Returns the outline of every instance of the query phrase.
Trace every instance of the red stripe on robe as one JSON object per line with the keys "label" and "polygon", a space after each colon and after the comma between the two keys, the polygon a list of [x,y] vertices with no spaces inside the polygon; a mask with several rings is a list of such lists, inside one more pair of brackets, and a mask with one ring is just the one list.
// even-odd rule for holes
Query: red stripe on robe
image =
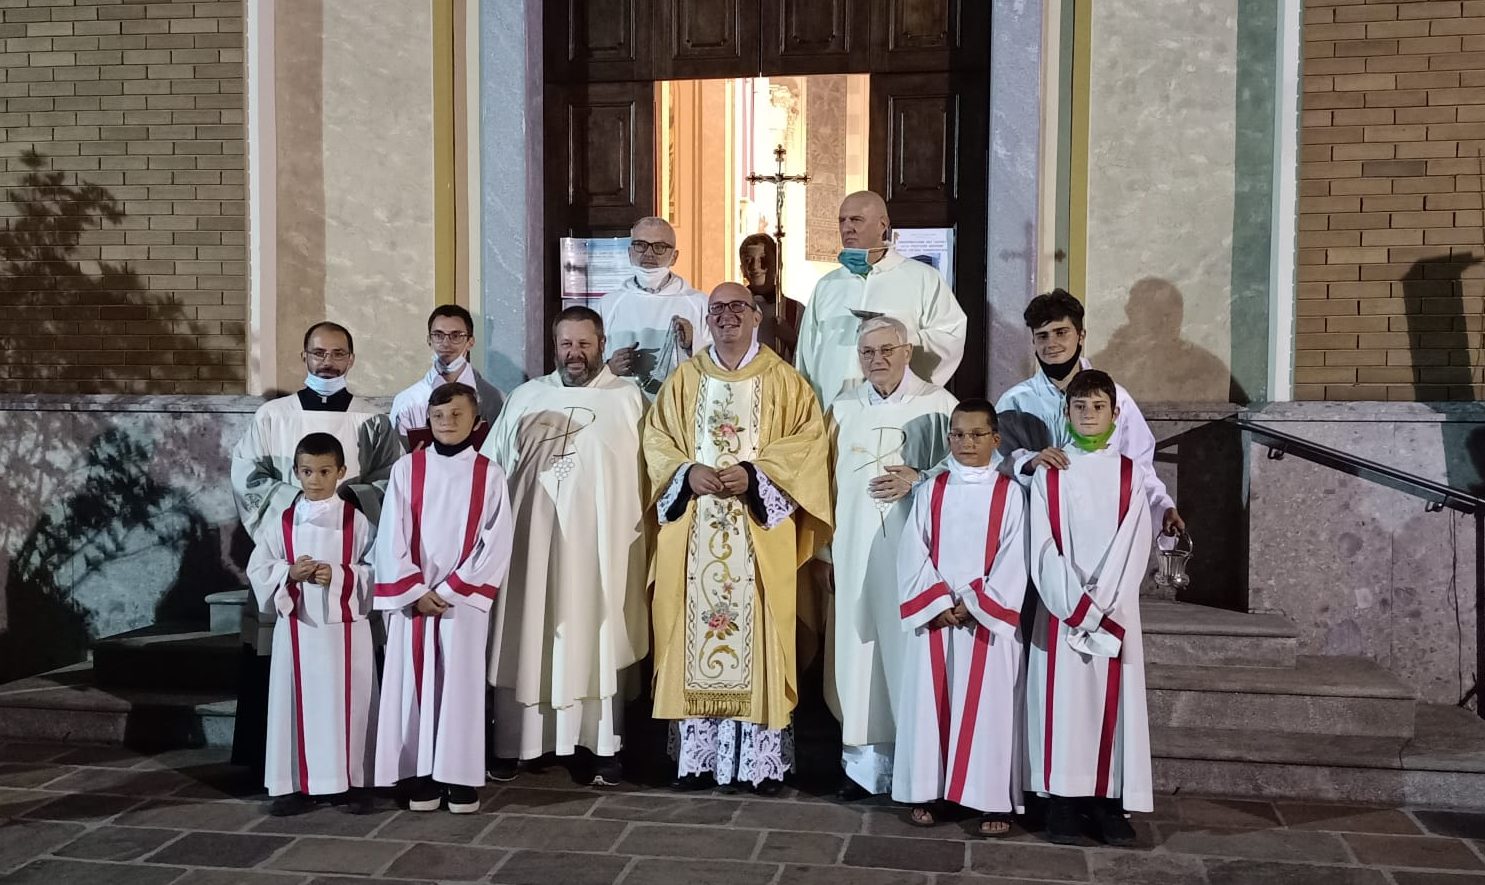
{"label": "red stripe on robe", "polygon": [[[289,615],[292,667],[295,698],[295,725],[300,787],[299,792],[309,794],[308,765],[305,732],[302,663],[298,622],[302,589],[297,582],[289,581],[285,586],[294,605]],[[291,567],[296,560],[293,537],[294,504],[283,512],[282,527],[286,556]]]}
{"label": "red stripe on robe", "polygon": [[354,536],[354,508],[347,502],[344,506],[342,555],[345,574],[341,600],[343,623],[344,728],[347,787],[351,787],[351,758],[352,736],[351,730],[352,710],[352,666],[353,644],[352,617],[350,601],[355,579],[354,560],[355,551]]}
{"label": "red stripe on robe", "polygon": [[[1121,625],[1110,621],[1106,625],[1121,641],[1120,654],[1109,660],[1095,783],[1095,795],[1107,796],[1111,769],[1113,745],[1119,717],[1121,683],[1122,679],[1122,643],[1124,631]],[[1132,460],[1121,456],[1119,502],[1119,525],[1126,518],[1132,493]]]}

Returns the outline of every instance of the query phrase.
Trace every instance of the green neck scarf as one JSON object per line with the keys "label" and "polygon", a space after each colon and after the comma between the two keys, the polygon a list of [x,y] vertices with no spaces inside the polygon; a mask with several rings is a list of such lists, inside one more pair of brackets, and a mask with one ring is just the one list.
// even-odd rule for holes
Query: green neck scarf
{"label": "green neck scarf", "polygon": [[1100,434],[1093,436],[1087,436],[1078,432],[1069,421],[1066,426],[1074,445],[1079,449],[1085,452],[1095,452],[1105,448],[1114,430],[1114,425],[1111,423],[1107,430]]}

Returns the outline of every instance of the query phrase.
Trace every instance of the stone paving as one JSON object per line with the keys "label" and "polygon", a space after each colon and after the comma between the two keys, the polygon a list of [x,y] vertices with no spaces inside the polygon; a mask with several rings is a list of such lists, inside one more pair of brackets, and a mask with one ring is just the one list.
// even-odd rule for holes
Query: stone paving
{"label": "stone paving", "polygon": [[1485,815],[1431,810],[1175,797],[1161,799],[1156,813],[1139,819],[1137,848],[1055,847],[1019,827],[1008,841],[974,837],[968,819],[924,831],[906,824],[904,811],[888,803],[843,805],[793,788],[773,799],[711,793],[680,795],[650,786],[599,791],[575,785],[561,768],[523,776],[511,785],[486,787],[481,815],[409,814],[382,798],[376,814],[357,818],[328,807],[291,820],[264,817],[262,793],[217,750],[175,751],[149,756],[110,746],[0,744],[0,883],[144,885],[297,885],[303,883],[476,881],[522,885],[687,885],[691,883],[780,883],[786,885],[1000,885],[1037,882],[1088,882],[1139,885],[1485,885]]}

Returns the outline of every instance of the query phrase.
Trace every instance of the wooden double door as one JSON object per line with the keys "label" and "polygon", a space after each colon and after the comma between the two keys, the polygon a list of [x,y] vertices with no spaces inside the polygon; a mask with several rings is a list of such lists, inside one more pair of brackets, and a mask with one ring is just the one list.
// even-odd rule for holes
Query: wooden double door
{"label": "wooden double door", "polygon": [[[983,393],[985,374],[985,255],[987,199],[989,8],[988,0],[550,0],[544,4],[546,235],[547,266],[555,269],[560,236],[624,236],[635,219],[656,212],[655,82],[663,80],[858,73],[870,73],[869,185],[885,198],[894,227],[952,227],[956,229],[955,289],[969,318],[969,339],[955,388],[963,396]],[[546,295],[548,318],[560,308],[557,281],[551,271]]]}

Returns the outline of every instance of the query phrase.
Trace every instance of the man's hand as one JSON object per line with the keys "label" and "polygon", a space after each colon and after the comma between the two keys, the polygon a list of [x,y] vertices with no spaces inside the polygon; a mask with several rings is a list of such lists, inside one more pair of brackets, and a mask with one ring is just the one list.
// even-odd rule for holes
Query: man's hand
{"label": "man's hand", "polygon": [[1070,461],[1066,453],[1060,448],[1050,447],[1042,450],[1021,469],[1024,474],[1030,474],[1039,466],[1061,470],[1069,467]]}
{"label": "man's hand", "polygon": [[417,600],[413,605],[419,613],[425,615],[439,615],[445,613],[451,606],[435,592],[430,590]]}
{"label": "man's hand", "polygon": [[310,582],[314,580],[316,571],[320,564],[307,555],[300,555],[290,567],[289,580],[297,582]]}
{"label": "man's hand", "polygon": [[971,616],[965,603],[961,601],[951,610],[959,624],[969,624]]}
{"label": "man's hand", "polygon": [[1183,519],[1175,507],[1171,507],[1165,513],[1163,517],[1163,533],[1169,536],[1174,536],[1185,531],[1186,525]]}
{"label": "man's hand", "polygon": [[693,327],[690,321],[676,314],[672,319],[672,327],[676,335],[680,348],[688,352],[692,350],[693,334]]}
{"label": "man's hand", "polygon": [[820,560],[811,560],[810,565],[811,576],[815,585],[821,588],[826,592],[831,594],[835,593],[833,564]]}
{"label": "man's hand", "polygon": [[956,606],[937,615],[929,624],[930,629],[942,629],[948,627],[957,627],[961,621],[956,613],[958,607]]}
{"label": "man's hand", "polygon": [[332,576],[332,569],[330,565],[323,563],[319,563],[314,571],[313,582],[327,588],[330,586]]}
{"label": "man's hand", "polygon": [[628,376],[633,374],[633,365],[637,356],[638,342],[632,344],[616,351],[608,360],[607,365],[611,372],[617,376]]}
{"label": "man's hand", "polygon": [[720,495],[725,491],[725,486],[714,469],[708,466],[700,464],[694,464],[690,467],[687,477],[687,482],[693,493],[697,495]]}
{"label": "man's hand", "polygon": [[870,480],[868,486],[869,495],[873,499],[890,503],[895,503],[910,494],[913,486],[919,479],[918,471],[905,465],[892,465],[885,468],[887,472]]}
{"label": "man's hand", "polygon": [[726,497],[733,497],[746,493],[750,481],[748,472],[741,465],[733,465],[717,472],[717,476],[723,487],[722,495]]}

